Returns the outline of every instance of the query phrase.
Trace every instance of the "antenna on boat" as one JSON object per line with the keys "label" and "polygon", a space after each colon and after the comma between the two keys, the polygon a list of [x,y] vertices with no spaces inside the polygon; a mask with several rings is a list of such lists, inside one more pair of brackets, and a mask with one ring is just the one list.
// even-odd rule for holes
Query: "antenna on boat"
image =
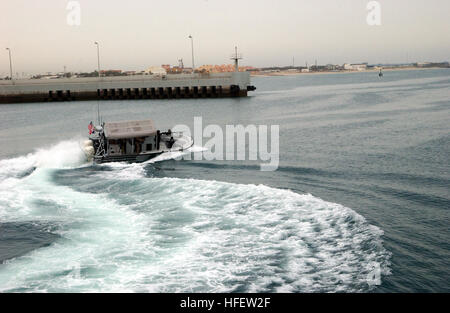
{"label": "antenna on boat", "polygon": [[98,108],[97,113],[98,125],[101,125],[100,113],[99,106],[99,100],[97,100],[97,110]]}
{"label": "antenna on boat", "polygon": [[97,49],[97,62],[98,67],[97,71],[98,76],[97,85],[98,90],[97,101],[97,114],[98,124],[101,125],[100,111],[99,106],[99,101],[101,93],[100,88],[101,73],[100,66],[100,57],[99,42],[95,41],[94,44],[96,45]]}

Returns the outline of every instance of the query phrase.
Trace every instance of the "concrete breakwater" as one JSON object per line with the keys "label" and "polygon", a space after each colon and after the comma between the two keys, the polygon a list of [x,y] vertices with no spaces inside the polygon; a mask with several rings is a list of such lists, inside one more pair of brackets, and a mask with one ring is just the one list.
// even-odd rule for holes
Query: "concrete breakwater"
{"label": "concrete breakwater", "polygon": [[233,73],[187,74],[177,74],[160,76],[146,75],[121,77],[107,77],[62,79],[10,80],[0,81],[0,103],[13,103],[59,101],[74,101],[103,99],[103,100],[126,99],[156,99],[179,98],[225,97],[247,97],[247,92],[257,89],[250,84],[250,74],[246,72],[231,72]]}

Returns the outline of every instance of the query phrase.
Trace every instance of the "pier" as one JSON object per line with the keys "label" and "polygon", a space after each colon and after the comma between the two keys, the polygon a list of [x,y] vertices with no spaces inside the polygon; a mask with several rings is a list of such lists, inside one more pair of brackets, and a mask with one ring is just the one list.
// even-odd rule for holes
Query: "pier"
{"label": "pier", "polygon": [[229,73],[206,73],[154,75],[142,75],[115,77],[75,78],[3,80],[0,81],[0,103],[15,103],[61,101],[104,100],[137,99],[162,99],[195,98],[246,97],[248,92],[256,89],[250,82],[250,72],[231,72]]}

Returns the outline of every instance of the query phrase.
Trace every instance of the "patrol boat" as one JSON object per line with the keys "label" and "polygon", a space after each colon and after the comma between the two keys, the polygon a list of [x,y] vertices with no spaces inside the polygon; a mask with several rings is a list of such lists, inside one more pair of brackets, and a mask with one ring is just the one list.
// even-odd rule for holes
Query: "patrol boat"
{"label": "patrol boat", "polygon": [[193,146],[193,141],[191,137],[183,135],[181,132],[173,132],[169,129],[166,133],[155,129],[152,120],[140,120],[138,121],[110,122],[105,122],[100,126],[93,126],[92,121],[89,125],[89,139],[84,144],[84,150],[89,161],[92,160],[96,163],[117,162],[145,162],[165,152],[183,151]]}

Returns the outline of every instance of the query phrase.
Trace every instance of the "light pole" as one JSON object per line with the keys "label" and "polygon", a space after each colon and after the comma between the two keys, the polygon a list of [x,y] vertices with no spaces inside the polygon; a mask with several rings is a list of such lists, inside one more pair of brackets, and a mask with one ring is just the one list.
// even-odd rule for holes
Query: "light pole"
{"label": "light pole", "polygon": [[95,42],[96,47],[97,45],[97,50],[98,66],[98,77],[100,77],[100,62],[99,47],[99,43],[97,42]]}
{"label": "light pole", "polygon": [[191,40],[192,57],[192,68],[193,74],[195,69],[194,56],[194,51],[193,38],[190,34],[188,38],[192,39]]}
{"label": "light pole", "polygon": [[14,79],[13,78],[12,65],[11,52],[10,48],[6,48],[7,51],[8,49],[9,54],[10,70],[10,80]]}

